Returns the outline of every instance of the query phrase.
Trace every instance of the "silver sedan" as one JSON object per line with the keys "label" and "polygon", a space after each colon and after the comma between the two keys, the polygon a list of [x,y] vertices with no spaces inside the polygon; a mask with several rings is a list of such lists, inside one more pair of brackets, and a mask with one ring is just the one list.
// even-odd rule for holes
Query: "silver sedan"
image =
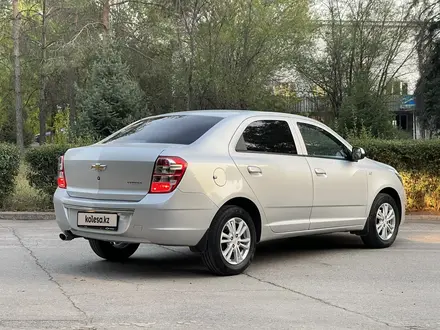
{"label": "silver sedan", "polygon": [[241,273],[250,265],[258,242],[296,236],[336,232],[349,232],[360,236],[364,243],[371,248],[383,248],[392,245],[405,218],[405,194],[401,177],[394,168],[367,158],[362,148],[352,146],[334,131],[317,121],[305,117],[282,113],[222,110],[210,111],[205,110],[167,114],[146,118],[131,124],[94,145],[70,149],[59,159],[58,184],[54,199],[57,222],[62,232],[59,237],[65,241],[81,237],[88,240],[93,251],[106,260],[120,261],[130,257],[137,249],[140,243],[151,243],[163,245],[188,246],[192,251],[199,252],[207,267],[214,273],[220,275],[232,275]]}

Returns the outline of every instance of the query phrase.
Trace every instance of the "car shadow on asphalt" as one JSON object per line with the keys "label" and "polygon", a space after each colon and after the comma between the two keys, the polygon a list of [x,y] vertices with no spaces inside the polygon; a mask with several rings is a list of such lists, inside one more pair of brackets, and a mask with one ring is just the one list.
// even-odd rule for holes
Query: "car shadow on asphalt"
{"label": "car shadow on asphalt", "polygon": [[[176,249],[164,247],[159,253],[150,253],[148,246],[144,246],[128,260],[123,262],[111,262],[95,259],[91,262],[72,264],[69,268],[72,273],[70,275],[88,276],[96,278],[127,280],[131,279],[164,278],[196,278],[212,276],[203,264],[199,254],[190,252],[189,249]],[[252,265],[264,264],[268,259],[272,263],[291,261],[294,262],[299,259],[303,261],[326,251],[336,250],[340,251],[364,249],[364,245],[358,236],[346,234],[331,234],[291,238],[267,242],[259,244]]]}

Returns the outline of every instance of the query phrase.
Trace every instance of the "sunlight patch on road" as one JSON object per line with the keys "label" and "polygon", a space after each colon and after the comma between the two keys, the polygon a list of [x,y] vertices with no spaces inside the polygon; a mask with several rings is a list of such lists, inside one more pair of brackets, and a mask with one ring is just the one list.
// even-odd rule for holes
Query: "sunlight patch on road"
{"label": "sunlight patch on road", "polygon": [[440,244],[440,234],[429,234],[427,235],[412,235],[407,237],[409,240],[423,243]]}

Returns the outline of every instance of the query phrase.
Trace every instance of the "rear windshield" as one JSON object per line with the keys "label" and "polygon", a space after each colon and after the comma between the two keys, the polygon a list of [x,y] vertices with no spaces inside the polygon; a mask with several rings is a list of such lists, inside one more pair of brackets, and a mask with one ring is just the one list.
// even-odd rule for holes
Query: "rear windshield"
{"label": "rear windshield", "polygon": [[198,139],[215,125],[224,118],[219,117],[199,115],[172,115],[168,116],[155,118],[148,118],[140,121],[135,124],[130,125],[104,140],[100,143],[109,143],[113,142],[122,143],[152,143],[175,144],[181,144],[188,145],[194,142]]}

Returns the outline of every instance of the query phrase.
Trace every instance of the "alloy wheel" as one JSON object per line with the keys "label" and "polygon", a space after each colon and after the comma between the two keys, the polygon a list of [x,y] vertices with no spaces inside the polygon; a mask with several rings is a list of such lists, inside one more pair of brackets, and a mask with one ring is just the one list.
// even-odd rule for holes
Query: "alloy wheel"
{"label": "alloy wheel", "polygon": [[376,229],[379,236],[384,241],[388,240],[392,237],[396,227],[396,217],[395,212],[392,206],[388,203],[384,203],[380,205],[376,214]]}
{"label": "alloy wheel", "polygon": [[251,236],[249,228],[245,221],[242,218],[234,217],[226,222],[222,229],[220,240],[220,245],[222,254],[226,262],[232,265],[237,265],[244,261],[249,253],[251,245]]}

